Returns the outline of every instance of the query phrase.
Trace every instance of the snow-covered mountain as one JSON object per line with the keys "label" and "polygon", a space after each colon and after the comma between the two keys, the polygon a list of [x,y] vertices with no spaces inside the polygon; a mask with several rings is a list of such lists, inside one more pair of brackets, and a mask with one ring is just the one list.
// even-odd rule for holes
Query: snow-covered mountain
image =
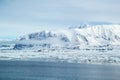
{"label": "snow-covered mountain", "polygon": [[[71,28],[52,31],[52,30],[50,31],[46,30],[34,33],[33,33],[26,35],[23,36],[19,38],[19,39],[12,42],[11,42],[14,50],[15,49],[33,49],[40,48],[38,49],[43,48],[58,48],[56,49],[61,48],[80,48],[92,46],[101,47],[101,46],[105,47],[110,45],[112,46],[117,45],[115,46],[120,45],[120,25],[110,24],[112,25],[90,25],[85,24],[81,25],[77,27],[73,27]],[[14,43],[14,47],[13,45]]]}
{"label": "snow-covered mountain", "polygon": [[0,41],[0,60],[27,60],[48,61],[63,62],[82,63],[92,63],[109,64],[107,63],[114,64],[120,64],[120,57],[119,59],[120,53],[120,25],[80,25],[80,26],[68,28],[69,29],[54,30],[50,30],[52,31],[46,30],[42,31],[25,35],[16,40],[12,41]]}

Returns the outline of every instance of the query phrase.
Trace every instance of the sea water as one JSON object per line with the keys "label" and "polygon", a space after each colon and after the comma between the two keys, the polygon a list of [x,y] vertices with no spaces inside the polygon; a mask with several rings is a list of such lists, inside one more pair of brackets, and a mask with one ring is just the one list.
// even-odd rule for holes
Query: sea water
{"label": "sea water", "polygon": [[88,64],[84,64],[70,63],[52,62],[48,62],[32,61],[0,61],[0,80],[120,80],[120,66],[118,65],[102,65]]}

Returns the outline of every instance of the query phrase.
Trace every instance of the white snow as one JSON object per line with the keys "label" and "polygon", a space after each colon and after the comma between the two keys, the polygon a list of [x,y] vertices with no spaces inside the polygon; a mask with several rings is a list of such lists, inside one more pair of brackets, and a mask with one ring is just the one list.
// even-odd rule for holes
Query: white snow
{"label": "white snow", "polygon": [[[62,30],[50,31],[45,31],[47,30],[39,32],[26,35],[21,38],[22,41],[31,41],[35,40],[44,42],[48,43],[52,45],[53,44],[59,44],[57,45],[64,44],[61,46],[65,47],[66,43],[70,44],[71,45],[83,45],[81,44],[88,45],[95,45],[93,46],[106,45],[108,44],[113,45],[120,45],[120,25],[115,25],[116,24],[112,25],[91,25],[90,27],[90,25],[83,28],[83,27],[81,28],[77,27],[79,28],[66,29],[64,30],[60,29]],[[68,40],[67,42],[64,40]]]}
{"label": "white snow", "polygon": [[36,52],[31,50],[19,50],[21,51],[17,50],[16,51],[14,50],[1,50],[0,53],[0,60],[28,60],[43,61],[50,61],[59,62],[57,61],[63,62],[78,63],[84,63],[99,64],[120,64],[120,50],[107,51],[101,52],[94,50],[53,50],[55,51],[49,50],[45,50],[40,52]]}
{"label": "white snow", "polygon": [[49,31],[47,30],[39,32],[29,34],[22,37],[18,40],[10,41],[0,41],[0,60],[30,60],[49,61],[60,61],[64,62],[81,63],[87,63],[106,64],[120,64],[120,25],[84,25],[80,27],[71,28],[63,30]]}

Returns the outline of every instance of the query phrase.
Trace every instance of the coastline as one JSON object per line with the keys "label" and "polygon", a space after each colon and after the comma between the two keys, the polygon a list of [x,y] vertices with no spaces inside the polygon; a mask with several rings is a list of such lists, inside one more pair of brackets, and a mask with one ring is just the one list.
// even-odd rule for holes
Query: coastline
{"label": "coastline", "polygon": [[63,52],[65,51],[61,52],[63,51],[57,52],[58,51],[46,52],[41,52],[25,51],[14,51],[12,52],[0,53],[0,61],[4,60],[15,61],[36,61],[51,62],[69,63],[78,63],[82,64],[80,63],[85,64],[94,64],[103,65],[101,64],[108,65],[120,65],[120,56],[119,51],[111,51],[105,52],[89,51],[69,51]]}

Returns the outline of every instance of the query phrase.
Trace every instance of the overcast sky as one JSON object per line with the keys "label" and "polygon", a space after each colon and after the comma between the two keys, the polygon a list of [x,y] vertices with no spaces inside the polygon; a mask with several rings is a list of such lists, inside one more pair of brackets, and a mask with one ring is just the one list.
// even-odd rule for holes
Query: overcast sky
{"label": "overcast sky", "polygon": [[65,27],[77,25],[82,23],[95,22],[106,22],[115,23],[119,23],[120,19],[120,0],[0,0],[0,39],[13,39],[20,36],[24,34],[27,34],[33,32],[40,31],[44,29],[48,29],[55,28],[53,29],[60,28],[65,28]]}

